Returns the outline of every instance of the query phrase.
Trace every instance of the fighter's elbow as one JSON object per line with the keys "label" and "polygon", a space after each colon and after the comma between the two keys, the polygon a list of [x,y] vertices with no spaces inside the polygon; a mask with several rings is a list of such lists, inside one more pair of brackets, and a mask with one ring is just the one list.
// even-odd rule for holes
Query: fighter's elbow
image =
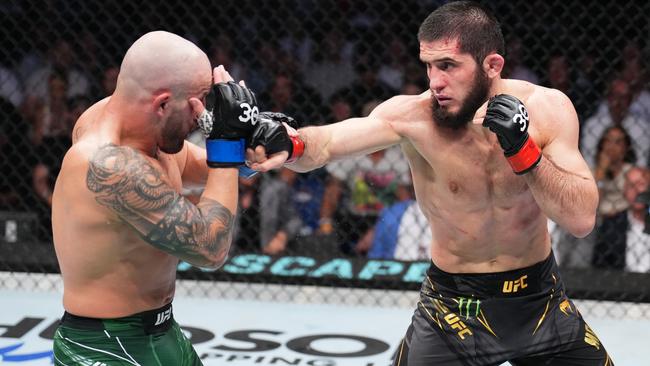
{"label": "fighter's elbow", "polygon": [[199,267],[207,269],[218,269],[224,265],[228,257],[227,251],[223,251],[225,252],[214,255],[204,256],[200,264],[197,264]]}
{"label": "fighter's elbow", "polygon": [[198,267],[208,269],[217,269],[223,266],[227,260],[231,241],[231,237],[224,236],[202,246],[195,252],[194,261],[192,264]]}
{"label": "fighter's elbow", "polygon": [[593,183],[593,189],[586,190],[585,195],[585,199],[582,204],[577,204],[573,209],[573,214],[568,222],[569,232],[577,238],[583,238],[590,234],[595,227],[596,219],[596,215],[599,203],[598,196],[598,191]]}
{"label": "fighter's elbow", "polygon": [[596,219],[595,220],[595,215],[583,215],[582,217],[576,218],[571,221],[567,228],[570,233],[574,236],[578,238],[583,238],[590,234],[594,228]]}

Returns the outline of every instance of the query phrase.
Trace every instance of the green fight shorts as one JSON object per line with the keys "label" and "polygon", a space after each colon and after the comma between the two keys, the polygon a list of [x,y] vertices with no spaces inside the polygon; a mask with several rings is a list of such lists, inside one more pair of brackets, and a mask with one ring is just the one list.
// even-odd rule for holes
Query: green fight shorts
{"label": "green fight shorts", "polygon": [[55,366],[71,366],[75,365],[102,366],[126,365],[133,366],[192,366],[203,365],[191,344],[173,318],[171,303],[160,308],[126,317],[110,319],[102,319],[82,317],[65,312],[55,333],[53,345]]}

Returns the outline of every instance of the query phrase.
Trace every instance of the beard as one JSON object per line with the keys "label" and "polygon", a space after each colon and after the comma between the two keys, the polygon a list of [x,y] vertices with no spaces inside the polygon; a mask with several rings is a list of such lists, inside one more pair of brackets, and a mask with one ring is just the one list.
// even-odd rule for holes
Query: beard
{"label": "beard", "polygon": [[184,145],[184,142],[187,135],[183,126],[183,116],[179,113],[172,113],[172,114],[167,121],[162,131],[162,144],[158,147],[161,151],[167,154],[175,154],[181,151]]}
{"label": "beard", "polygon": [[487,99],[490,87],[488,78],[485,72],[479,67],[469,93],[462,104],[459,111],[454,114],[449,112],[446,108],[441,107],[432,92],[432,114],[435,123],[440,127],[457,130],[465,126],[471,122],[476,112]]}

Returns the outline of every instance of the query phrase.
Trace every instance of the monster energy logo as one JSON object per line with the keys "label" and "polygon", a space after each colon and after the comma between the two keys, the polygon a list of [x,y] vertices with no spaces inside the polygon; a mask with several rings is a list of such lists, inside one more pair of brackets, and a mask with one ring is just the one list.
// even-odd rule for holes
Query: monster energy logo
{"label": "monster energy logo", "polygon": [[458,301],[459,315],[461,317],[465,317],[467,320],[470,316],[474,317],[478,316],[480,309],[480,300],[476,299],[477,300],[464,298],[460,297]]}

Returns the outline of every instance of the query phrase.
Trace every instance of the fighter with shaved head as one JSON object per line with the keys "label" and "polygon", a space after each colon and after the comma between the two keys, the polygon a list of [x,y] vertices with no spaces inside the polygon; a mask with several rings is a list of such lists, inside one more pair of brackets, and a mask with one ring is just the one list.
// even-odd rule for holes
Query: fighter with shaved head
{"label": "fighter with shaved head", "polygon": [[[177,263],[182,260],[198,266],[216,268],[224,263],[230,246],[238,192],[238,169],[244,162],[245,142],[254,131],[258,116],[255,97],[244,85],[235,84],[222,66],[212,70],[207,56],[194,44],[174,34],[159,31],[146,34],[133,43],[123,59],[114,94],[98,102],[82,114],[73,131],[73,145],[66,155],[54,189],[52,213],[54,243],[64,283],[63,305],[66,311],[54,338],[55,365],[200,365],[201,361],[173,318],[171,304],[174,294]],[[184,185],[204,184],[204,192],[196,206],[178,193]],[[207,151],[186,142],[185,138],[198,123],[207,137]]]}

